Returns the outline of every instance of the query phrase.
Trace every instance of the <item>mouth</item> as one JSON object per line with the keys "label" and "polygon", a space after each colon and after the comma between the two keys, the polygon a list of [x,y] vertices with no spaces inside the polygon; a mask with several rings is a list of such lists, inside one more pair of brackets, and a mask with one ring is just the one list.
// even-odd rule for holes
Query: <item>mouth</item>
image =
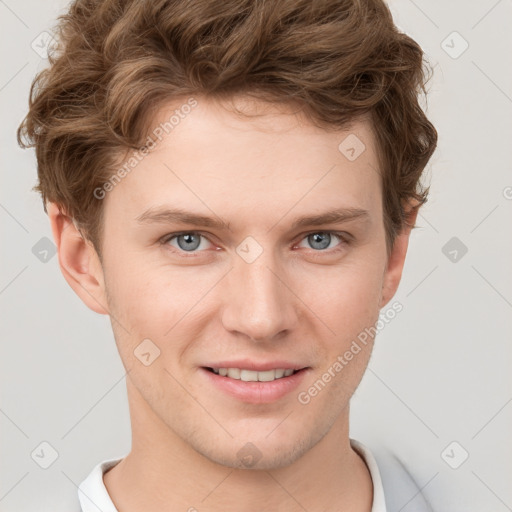
{"label": "mouth", "polygon": [[283,361],[265,362],[256,362],[247,360],[238,362],[232,361],[230,365],[226,362],[209,363],[213,366],[200,366],[200,373],[214,390],[219,391],[223,394],[242,402],[252,404],[270,404],[291,395],[301,384],[312,369],[311,367],[301,367],[292,363]]}
{"label": "mouth", "polygon": [[[222,366],[204,366],[200,367],[202,375],[207,378],[207,382],[216,390],[239,401],[251,404],[270,404],[289,396],[301,385],[311,368],[307,367],[299,368],[284,368],[276,361],[276,365],[282,368],[273,368],[267,364],[252,364],[253,368],[245,368]],[[252,366],[249,361],[243,366]]]}
{"label": "mouth", "polygon": [[203,367],[205,369],[215,374],[229,379],[238,380],[246,382],[271,382],[289,377],[306,369],[308,368],[295,369],[287,368],[288,369],[278,368],[261,371],[239,368],[225,368]]}

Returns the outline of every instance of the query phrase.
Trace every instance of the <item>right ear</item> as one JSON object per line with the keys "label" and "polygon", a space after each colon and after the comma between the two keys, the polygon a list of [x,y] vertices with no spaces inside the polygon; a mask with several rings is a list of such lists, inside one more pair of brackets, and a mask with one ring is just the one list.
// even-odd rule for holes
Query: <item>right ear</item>
{"label": "right ear", "polygon": [[48,202],[47,211],[49,217],[54,240],[56,244],[60,269],[64,277],[73,290],[90,309],[100,314],[109,314],[105,288],[103,269],[98,255],[92,243],[84,238],[73,222],[56,203]]}

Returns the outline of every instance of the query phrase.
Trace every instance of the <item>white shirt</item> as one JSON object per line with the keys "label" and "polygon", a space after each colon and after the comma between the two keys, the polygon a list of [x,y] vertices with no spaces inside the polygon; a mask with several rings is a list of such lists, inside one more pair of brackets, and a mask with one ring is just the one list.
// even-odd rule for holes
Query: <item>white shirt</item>
{"label": "white shirt", "polygon": [[[103,481],[103,474],[121,461],[123,457],[103,461],[96,465],[89,475],[79,486],[78,495],[82,512],[118,512],[109,495]],[[394,465],[393,475],[388,475],[390,485],[389,494],[396,502],[404,504],[410,499],[415,498],[415,511],[422,512],[431,510],[423,499],[420,492],[411,475],[406,470],[403,465]],[[369,470],[373,484],[373,500],[371,512],[387,512],[383,483],[377,462],[369,448],[356,440],[350,438],[350,443],[353,449],[359,453],[364,460]],[[396,490],[400,490],[400,497],[396,495]],[[391,501],[389,498],[388,505]]]}

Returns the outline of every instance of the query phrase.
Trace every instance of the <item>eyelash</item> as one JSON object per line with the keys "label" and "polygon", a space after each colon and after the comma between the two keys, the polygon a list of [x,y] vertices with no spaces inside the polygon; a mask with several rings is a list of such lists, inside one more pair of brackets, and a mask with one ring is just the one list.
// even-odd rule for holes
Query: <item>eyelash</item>
{"label": "eyelash", "polygon": [[[325,254],[333,254],[339,252],[352,243],[352,236],[345,232],[327,231],[318,230],[306,233],[302,235],[298,242],[299,243],[306,238],[311,235],[320,233],[334,235],[340,239],[340,244],[334,248],[321,250],[309,249],[318,255]],[[159,240],[159,243],[167,248],[171,247],[168,244],[171,240],[182,235],[189,234],[199,235],[212,243],[205,234],[197,231],[183,231],[168,234]],[[205,251],[188,252],[172,247],[170,251],[175,252],[180,254],[184,254],[184,257],[198,257],[195,255]]]}

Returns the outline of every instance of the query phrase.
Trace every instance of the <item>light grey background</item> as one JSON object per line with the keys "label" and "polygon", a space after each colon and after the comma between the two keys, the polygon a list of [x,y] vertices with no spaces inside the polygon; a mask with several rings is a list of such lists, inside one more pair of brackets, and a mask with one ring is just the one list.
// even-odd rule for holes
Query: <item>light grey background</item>
{"label": "light grey background", "polygon": [[[512,511],[512,443],[509,431],[512,423],[512,382],[510,368],[512,349],[512,162],[512,72],[510,67],[512,8],[511,0],[454,1],[396,0],[389,2],[398,26],[421,44],[435,69],[427,112],[440,133],[439,147],[427,170],[426,182],[431,184],[430,199],[418,218],[418,228],[413,232],[403,278],[396,297],[405,309],[379,333],[370,365],[352,402],[351,436],[372,447],[387,447],[410,466],[436,511]],[[38,242],[52,233],[39,196],[30,190],[37,180],[34,150],[21,150],[15,142],[15,130],[26,113],[29,86],[34,75],[48,63],[30,45],[44,47],[42,32],[50,28],[67,3],[63,0],[28,1],[0,0],[2,69],[0,77],[1,126],[1,183],[0,194],[1,256],[0,293],[2,352],[0,360],[1,404],[0,511],[69,511],[69,504],[76,501],[77,486],[100,460],[126,455],[130,447],[130,429],[123,368],[116,349],[108,318],[89,311],[66,283],[59,270],[57,256],[45,255]],[[59,454],[49,469],[42,469],[31,454],[51,451],[40,443],[48,442]],[[414,511],[414,497],[400,509],[406,512]],[[456,469],[449,467],[459,465],[466,450],[470,457]],[[466,40],[470,47],[459,56]]]}

